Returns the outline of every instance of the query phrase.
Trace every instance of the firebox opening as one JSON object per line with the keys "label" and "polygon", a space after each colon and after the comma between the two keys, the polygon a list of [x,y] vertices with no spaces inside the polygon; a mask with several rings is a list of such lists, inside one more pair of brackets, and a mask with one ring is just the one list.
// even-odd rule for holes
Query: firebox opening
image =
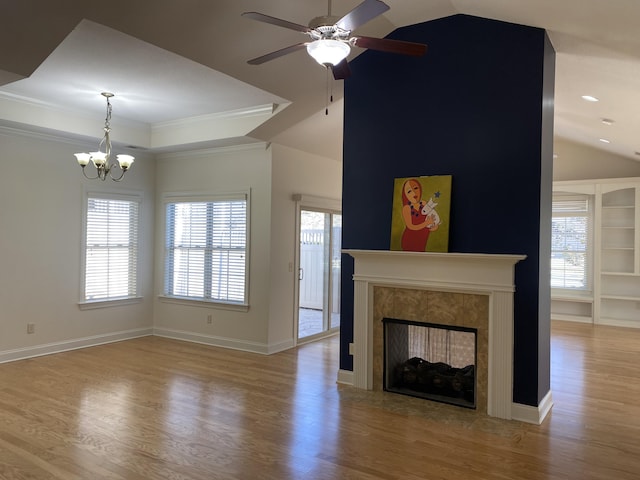
{"label": "firebox opening", "polygon": [[413,396],[469,408],[476,408],[476,386],[477,330],[472,328],[433,324],[389,318],[383,318],[384,332],[384,360],[383,387],[385,391]]}

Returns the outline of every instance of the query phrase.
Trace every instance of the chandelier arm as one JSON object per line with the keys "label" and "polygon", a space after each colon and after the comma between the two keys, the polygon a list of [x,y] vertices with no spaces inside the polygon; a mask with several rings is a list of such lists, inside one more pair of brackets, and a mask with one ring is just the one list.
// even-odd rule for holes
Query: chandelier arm
{"label": "chandelier arm", "polygon": [[115,178],[111,172],[113,169],[113,168],[109,170],[109,175],[111,179],[117,182],[120,182],[124,177],[127,170],[123,169],[120,166],[119,168],[122,172],[119,177]]}
{"label": "chandelier arm", "polygon": [[91,177],[86,174],[85,166],[82,166],[82,170],[83,174],[87,179],[92,180],[100,178],[98,173],[96,176]]}

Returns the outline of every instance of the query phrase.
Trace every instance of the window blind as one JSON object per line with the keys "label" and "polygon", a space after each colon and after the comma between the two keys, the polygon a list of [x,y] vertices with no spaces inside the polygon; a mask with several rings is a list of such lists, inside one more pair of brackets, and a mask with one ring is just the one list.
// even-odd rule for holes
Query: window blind
{"label": "window blind", "polygon": [[133,201],[89,196],[87,200],[85,258],[84,300],[89,301],[133,297],[137,295],[138,233],[139,199]]}
{"label": "window blind", "polygon": [[244,197],[209,201],[185,202],[174,202],[166,204],[166,250],[164,284],[165,295],[223,302],[246,304],[247,236],[247,201]]}
{"label": "window blind", "polygon": [[589,195],[555,196],[552,202],[552,247],[551,270],[551,288],[591,290],[590,267],[592,260],[592,211]]}

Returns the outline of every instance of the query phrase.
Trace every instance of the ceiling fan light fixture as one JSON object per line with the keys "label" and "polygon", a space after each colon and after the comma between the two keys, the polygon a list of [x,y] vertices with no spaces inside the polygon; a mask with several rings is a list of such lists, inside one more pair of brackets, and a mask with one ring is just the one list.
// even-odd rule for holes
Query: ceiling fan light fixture
{"label": "ceiling fan light fixture", "polygon": [[310,56],[312,56],[320,65],[336,65],[348,56],[350,52],[350,48],[348,44],[339,40],[325,39],[319,39],[307,44],[307,50]]}

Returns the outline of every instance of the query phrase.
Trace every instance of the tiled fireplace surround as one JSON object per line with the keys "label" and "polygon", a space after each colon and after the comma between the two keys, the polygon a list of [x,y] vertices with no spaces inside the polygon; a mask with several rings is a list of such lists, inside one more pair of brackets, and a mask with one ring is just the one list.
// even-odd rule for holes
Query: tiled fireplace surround
{"label": "tiled fireplace surround", "polygon": [[479,413],[506,419],[512,419],[513,320],[514,265],[526,257],[519,255],[499,255],[350,250],[345,250],[354,260],[354,299],[353,386],[373,390],[382,390],[383,374],[383,330],[382,319],[386,317],[451,326],[463,326],[477,329],[476,408]]}
{"label": "tiled fireplace surround", "polygon": [[462,326],[477,329],[476,374],[476,410],[486,413],[487,402],[488,344],[488,296],[481,295],[401,288],[374,286],[373,311],[372,366],[373,372],[373,390],[383,390],[384,363],[384,350],[383,317],[449,326]]}

